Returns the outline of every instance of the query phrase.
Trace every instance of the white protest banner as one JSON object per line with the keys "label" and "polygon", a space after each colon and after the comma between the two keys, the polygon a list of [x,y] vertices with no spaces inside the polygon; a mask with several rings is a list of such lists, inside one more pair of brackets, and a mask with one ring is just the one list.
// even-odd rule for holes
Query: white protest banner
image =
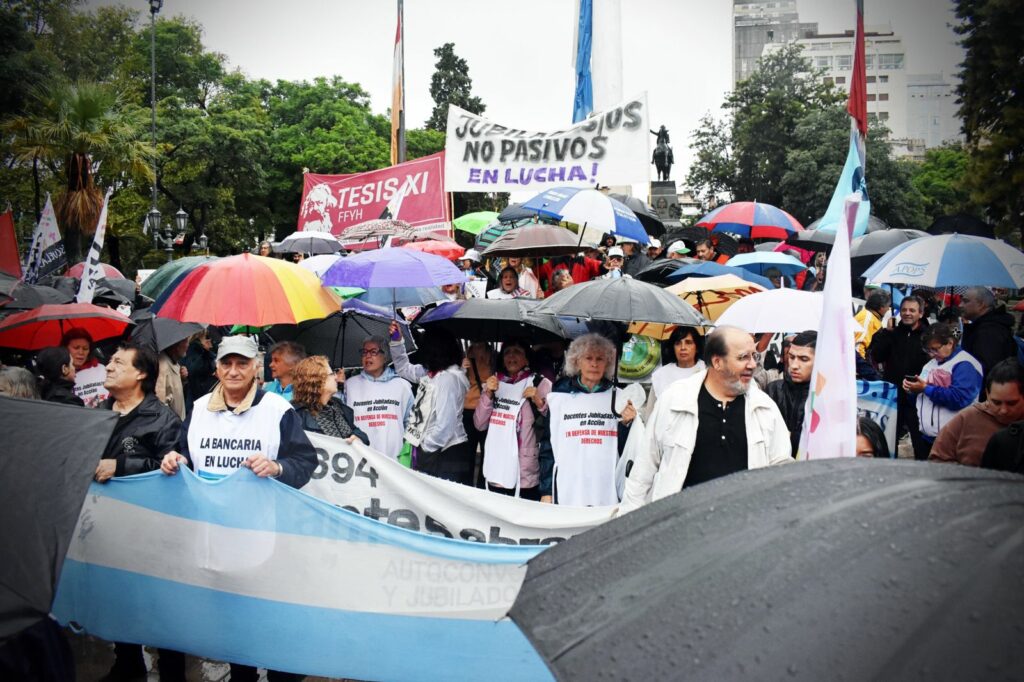
{"label": "white protest banner", "polygon": [[897,454],[898,439],[897,434],[897,406],[898,398],[896,386],[884,381],[870,381],[858,380],[857,409],[859,417],[867,417],[879,425],[884,433],[891,457],[895,458]]}
{"label": "white protest banner", "polygon": [[567,507],[523,500],[447,481],[410,470],[397,462],[357,442],[350,444],[341,439],[306,432],[317,451],[318,465],[303,491],[333,504],[389,524],[433,535],[491,544],[546,545],[558,542],[585,531],[611,518],[615,507]]}
{"label": "white protest banner", "polygon": [[551,132],[534,132],[497,124],[453,105],[449,107],[445,156],[445,191],[486,192],[528,190],[539,192],[555,187],[592,187],[596,184],[617,185],[647,182],[650,176],[649,130],[647,98],[645,93],[564,129]]}

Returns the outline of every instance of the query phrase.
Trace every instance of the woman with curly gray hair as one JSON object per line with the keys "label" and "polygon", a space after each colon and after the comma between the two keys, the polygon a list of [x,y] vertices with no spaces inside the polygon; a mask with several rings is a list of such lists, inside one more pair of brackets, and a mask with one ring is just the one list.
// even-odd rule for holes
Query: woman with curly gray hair
{"label": "woman with curly gray hair", "polygon": [[547,398],[550,420],[549,438],[541,449],[541,500],[576,506],[612,505],[618,502],[615,483],[615,467],[636,412],[630,401],[620,415],[614,412],[613,396],[616,355],[613,343],[599,334],[586,334],[574,340],[565,354],[565,376],[556,383]]}

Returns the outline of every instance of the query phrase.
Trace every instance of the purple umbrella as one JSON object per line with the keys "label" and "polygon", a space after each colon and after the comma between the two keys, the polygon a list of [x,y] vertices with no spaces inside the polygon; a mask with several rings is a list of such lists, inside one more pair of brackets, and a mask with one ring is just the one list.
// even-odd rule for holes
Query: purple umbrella
{"label": "purple umbrella", "polygon": [[321,278],[324,286],[358,287],[368,290],[386,288],[392,289],[392,309],[398,308],[395,289],[437,287],[448,284],[463,284],[466,280],[465,274],[444,257],[402,248],[384,248],[354,254],[343,258],[326,270]]}
{"label": "purple umbrella", "polygon": [[321,278],[324,286],[339,286],[364,288],[434,287],[449,284],[461,284],[465,282],[465,274],[443,257],[402,248],[385,248],[377,250],[366,251],[343,258],[329,268]]}

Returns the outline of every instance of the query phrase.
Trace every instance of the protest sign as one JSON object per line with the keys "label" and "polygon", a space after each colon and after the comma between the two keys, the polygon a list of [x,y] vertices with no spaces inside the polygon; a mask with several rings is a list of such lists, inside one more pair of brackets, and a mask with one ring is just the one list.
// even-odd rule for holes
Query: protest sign
{"label": "protest sign", "polygon": [[546,545],[561,541],[610,519],[614,507],[577,508],[532,502],[450,482],[413,471],[358,442],[350,444],[343,440],[307,432],[317,452],[318,464],[303,492],[371,518],[404,528],[439,536],[493,544]]}
{"label": "protest sign", "polygon": [[444,152],[390,167],[362,173],[344,175],[304,174],[303,193],[298,220],[298,230],[318,231],[341,236],[347,228],[366,221],[387,218],[404,221],[421,231],[447,231],[451,219],[447,198],[444,192]]}
{"label": "protest sign", "polygon": [[449,191],[486,192],[532,190],[538,192],[555,187],[592,187],[596,184],[615,185],[647,182],[650,176],[649,131],[647,100],[645,93],[564,129],[550,132],[534,132],[497,124],[453,105],[449,107],[447,124],[445,189]]}
{"label": "protest sign", "polygon": [[897,454],[898,437],[897,430],[897,404],[898,396],[896,386],[890,383],[882,381],[871,381],[857,380],[858,389],[857,406],[858,416],[869,418],[880,426],[885,436],[891,457],[895,458]]}

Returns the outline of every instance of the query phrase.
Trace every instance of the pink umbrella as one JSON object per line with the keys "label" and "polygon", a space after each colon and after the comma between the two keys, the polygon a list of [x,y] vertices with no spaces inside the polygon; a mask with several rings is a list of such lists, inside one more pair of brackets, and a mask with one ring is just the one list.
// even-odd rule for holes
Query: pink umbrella
{"label": "pink umbrella", "polygon": [[456,259],[462,256],[465,252],[465,248],[452,241],[444,240],[426,240],[405,243],[400,248],[409,249],[425,253],[441,256],[450,260]]}
{"label": "pink umbrella", "polygon": [[[100,263],[103,274],[102,276],[108,279],[126,279],[124,275],[116,268],[111,265],[104,263]],[[66,277],[81,278],[85,270],[87,262],[80,262],[70,267],[66,274]]]}

